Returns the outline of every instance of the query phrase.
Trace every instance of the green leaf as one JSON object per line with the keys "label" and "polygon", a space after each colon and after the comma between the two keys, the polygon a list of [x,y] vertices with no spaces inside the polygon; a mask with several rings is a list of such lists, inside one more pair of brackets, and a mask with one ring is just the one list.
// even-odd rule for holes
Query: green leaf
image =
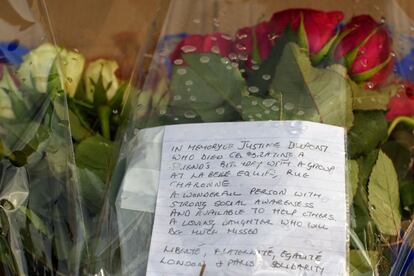
{"label": "green leaf", "polygon": [[377,90],[368,90],[364,88],[364,84],[358,84],[349,79],[349,83],[351,87],[353,95],[353,110],[386,110],[391,97],[395,95],[399,89],[399,85],[389,85],[385,87],[381,88]]}
{"label": "green leaf", "polygon": [[79,168],[85,168],[96,174],[104,183],[109,174],[111,165],[111,159],[113,152],[114,147],[112,142],[102,137],[102,136],[97,135],[88,138],[84,140],[79,144],[75,147],[75,153],[76,163]]}
{"label": "green leaf", "polygon": [[242,98],[242,114],[243,120],[247,121],[252,120],[258,121],[263,120],[277,120],[280,116],[280,105],[281,101],[275,97],[269,97],[263,98],[251,95],[244,95]]}
{"label": "green leaf", "polygon": [[258,69],[257,68],[251,69],[246,67],[245,70],[246,70],[245,77],[248,87],[257,88],[258,92],[256,93],[261,96],[265,96],[269,94],[269,89],[273,78],[275,74],[276,67],[282,57],[283,51],[287,43],[295,39],[294,35],[291,31],[287,29],[283,36],[276,40],[275,44],[272,48],[267,58],[260,65]]}
{"label": "green leaf", "polygon": [[369,178],[372,172],[372,170],[378,158],[378,156],[379,150],[374,150],[370,152],[365,156],[361,156],[358,160],[359,174],[359,182],[362,187],[366,190],[367,188]]}
{"label": "green leaf", "polygon": [[388,123],[385,118],[384,113],[379,111],[359,111],[361,112],[356,112],[355,116],[354,125],[348,134],[348,142],[349,154],[352,159],[362,154],[365,154],[370,152],[376,148],[384,141],[387,139],[388,135],[387,133]]}
{"label": "green leaf", "polygon": [[91,170],[84,168],[78,168],[78,173],[80,181],[80,192],[82,196],[82,200],[87,208],[94,213],[98,213],[98,212],[102,206],[105,196],[106,189],[107,187],[99,175],[95,173]]}
{"label": "green leaf", "polygon": [[373,275],[378,261],[378,252],[376,251],[354,250],[350,250],[349,254],[350,270],[349,272],[351,276]]}
{"label": "green leaf", "polygon": [[358,162],[355,160],[348,160],[348,182],[351,189],[351,194],[352,198],[354,197],[356,193],[358,188],[359,178],[359,169]]}
{"label": "green leaf", "polygon": [[400,190],[401,203],[404,208],[410,210],[414,204],[414,181],[412,180],[404,180],[400,182],[400,187],[399,192]]}
{"label": "green leaf", "polygon": [[406,177],[410,167],[411,159],[411,154],[410,149],[397,142],[393,141],[389,141],[382,145],[381,149],[392,161],[397,173],[399,181],[403,180]]}
{"label": "green leaf", "polygon": [[215,54],[190,53],[183,56],[184,60],[188,66],[175,66],[173,70],[173,75],[170,87],[171,89],[172,99],[169,104],[168,114],[178,119],[193,119],[200,118],[205,122],[228,121],[238,120],[240,117],[238,110],[240,104],[242,91],[246,90],[245,82],[237,68],[227,59]]}
{"label": "green leaf", "polygon": [[122,110],[122,105],[124,97],[126,91],[129,87],[129,84],[126,82],[120,85],[114,96],[110,101],[109,105],[111,108],[111,109],[119,111]]}
{"label": "green leaf", "polygon": [[83,140],[88,137],[93,135],[92,131],[88,129],[83,126],[79,117],[70,109],[68,109],[68,110],[70,125],[71,134],[74,140],[79,141]]}
{"label": "green leaf", "polygon": [[397,236],[400,230],[401,223],[400,206],[399,188],[397,174],[391,160],[380,150],[377,161],[372,171],[368,185],[368,189],[369,193],[368,198],[370,206],[370,212],[371,216],[381,233],[386,235]]}
{"label": "green leaf", "polygon": [[36,229],[41,233],[47,236],[49,236],[49,232],[47,228],[40,218],[40,217],[35,214],[32,210],[27,208],[23,206],[20,206],[19,209],[27,218],[35,229]]}
{"label": "green leaf", "polygon": [[51,101],[54,101],[55,97],[64,92],[62,86],[61,79],[57,66],[56,62],[53,62],[53,64],[50,70],[48,78],[47,87],[47,92],[51,99]]}
{"label": "green leaf", "polygon": [[353,119],[352,106],[352,97],[350,87],[348,86],[346,69],[339,65],[334,65],[327,68],[314,68],[312,65],[306,52],[301,49],[294,43],[289,43],[285,48],[280,62],[277,66],[275,75],[271,87],[274,91],[281,94],[282,102],[282,106],[281,119],[286,120],[306,120],[347,127],[351,127]]}

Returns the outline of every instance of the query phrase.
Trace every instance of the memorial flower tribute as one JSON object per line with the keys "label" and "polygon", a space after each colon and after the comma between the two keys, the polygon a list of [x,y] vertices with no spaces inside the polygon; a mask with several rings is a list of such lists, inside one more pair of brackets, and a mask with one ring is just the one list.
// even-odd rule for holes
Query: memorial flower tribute
{"label": "memorial flower tribute", "polygon": [[397,59],[394,49],[393,35],[383,20],[374,18],[367,14],[355,15],[347,20],[341,11],[322,11],[310,9],[290,9],[274,13],[271,17],[252,26],[243,27],[233,34],[221,33],[189,34],[174,45],[163,60],[169,70],[165,77],[158,76],[155,85],[151,77],[138,98],[137,124],[139,128],[173,124],[281,120],[303,120],[344,127],[346,131],[347,151],[347,178],[349,206],[349,271],[351,275],[376,274],[383,275],[397,271],[408,271],[410,264],[410,238],[414,187],[412,161],[414,115],[412,85],[402,74],[396,74]]}

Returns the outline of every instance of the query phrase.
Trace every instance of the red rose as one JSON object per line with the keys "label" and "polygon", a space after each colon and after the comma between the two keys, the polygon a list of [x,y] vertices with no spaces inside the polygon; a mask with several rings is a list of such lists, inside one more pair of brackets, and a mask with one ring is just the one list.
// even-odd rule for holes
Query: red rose
{"label": "red rose", "polygon": [[209,52],[218,54],[222,56],[229,56],[232,50],[232,39],[230,36],[220,33],[212,33],[214,34],[198,35],[191,35],[185,38],[178,44],[173,52],[170,57],[173,63],[178,64],[182,64],[182,54],[195,52],[204,53],[209,53]]}
{"label": "red rose", "polygon": [[273,37],[272,37],[269,23],[265,21],[260,23],[253,27],[246,27],[241,29],[237,31],[235,38],[234,47],[234,51],[238,59],[243,61],[247,61],[247,65],[250,66],[252,65],[252,59],[257,63],[267,58],[271,50]]}
{"label": "red rose", "polygon": [[402,86],[401,90],[391,99],[388,105],[389,110],[386,115],[386,119],[390,121],[394,120],[396,117],[403,116],[410,116],[408,117],[414,116],[414,83],[405,82]]}
{"label": "red rose", "polygon": [[298,33],[300,46],[309,50],[313,61],[318,62],[328,53],[330,48],[333,43],[337,33],[337,26],[344,19],[344,14],[339,11],[326,12],[309,9],[291,9],[279,12],[278,12],[273,15],[269,23],[272,31],[274,35],[279,36],[283,34],[288,26],[290,27],[292,31]]}
{"label": "red rose", "polygon": [[370,82],[369,88],[372,88],[384,82],[392,71],[393,67],[394,59],[391,52],[392,40],[384,25],[376,21],[370,15],[360,15],[352,18],[346,25],[339,36],[340,39],[334,50],[334,59],[337,60],[343,59],[351,78],[358,82]]}

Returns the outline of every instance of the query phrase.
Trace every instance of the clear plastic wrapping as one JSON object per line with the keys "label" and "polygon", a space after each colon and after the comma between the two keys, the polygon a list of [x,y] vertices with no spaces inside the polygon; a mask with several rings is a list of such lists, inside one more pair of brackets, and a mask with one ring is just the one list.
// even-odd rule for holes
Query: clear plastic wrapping
{"label": "clear plastic wrapping", "polygon": [[[408,87],[407,82],[412,74],[407,66],[412,46],[412,27],[408,3],[393,1],[316,1],[293,1],[286,3],[271,1],[171,1],[161,36],[148,73],[143,84],[132,101],[130,119],[124,136],[118,163],[112,180],[113,194],[106,203],[105,227],[101,234],[105,239],[113,234],[111,246],[105,248],[113,258],[118,253],[116,267],[108,262],[108,270],[127,275],[145,275],[151,244],[161,166],[163,139],[167,125],[223,122],[297,120],[340,126],[346,133],[347,172],[346,177],[347,230],[346,255],[337,262],[346,261],[346,270],[339,274],[360,275],[409,275],[411,264],[411,202],[408,198],[412,188],[411,149],[410,122],[403,119],[412,115],[399,112],[395,102]],[[212,264],[194,261],[199,267],[200,275],[283,275],[317,275],[315,271],[294,270],[277,267],[268,268],[268,256],[257,253],[253,268],[236,270],[224,267],[220,270],[209,270]],[[171,235],[169,244],[182,245],[180,238]],[[211,244],[219,244],[216,237],[211,237]],[[272,259],[284,258],[280,254]],[[165,199],[159,204],[171,202]],[[261,248],[250,248],[259,252]],[[215,136],[212,132],[207,139]]]}

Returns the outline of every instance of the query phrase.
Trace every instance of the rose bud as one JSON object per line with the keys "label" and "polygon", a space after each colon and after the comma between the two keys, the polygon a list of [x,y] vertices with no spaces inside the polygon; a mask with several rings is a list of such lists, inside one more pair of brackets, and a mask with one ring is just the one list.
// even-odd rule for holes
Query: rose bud
{"label": "rose bud", "polygon": [[241,29],[237,31],[235,38],[234,47],[234,51],[237,55],[237,59],[242,61],[246,61],[248,66],[251,67],[252,63],[259,63],[263,60],[267,58],[271,50],[273,37],[272,38],[269,22],[264,21],[253,27],[246,27]]}
{"label": "rose bud", "polygon": [[273,36],[280,36],[284,34],[287,28],[298,34],[298,42],[301,47],[308,50],[314,63],[320,62],[329,52],[336,38],[338,24],[344,19],[344,14],[339,11],[326,12],[309,9],[289,9],[274,14],[269,22]]}
{"label": "rose bud", "polygon": [[368,88],[373,88],[386,81],[393,68],[394,60],[391,49],[392,45],[392,40],[387,30],[384,25],[376,21],[370,15],[360,15],[352,18],[350,22],[346,24],[338,38],[336,45],[333,50],[333,58],[337,61],[341,60],[345,64],[352,79],[357,82],[366,82]]}
{"label": "rose bud", "polygon": [[410,117],[414,116],[414,84],[410,82],[405,82],[401,84],[401,88],[397,94],[391,99],[388,105],[388,111],[386,115],[387,120],[391,121],[400,116],[406,116]]}
{"label": "rose bud", "polygon": [[214,34],[198,35],[191,35],[185,38],[177,45],[175,49],[170,56],[173,63],[179,65],[184,63],[182,56],[184,54],[196,52],[201,53],[209,53],[209,52],[218,54],[224,57],[230,56],[232,49],[232,39],[230,36],[220,33],[212,33]]}

